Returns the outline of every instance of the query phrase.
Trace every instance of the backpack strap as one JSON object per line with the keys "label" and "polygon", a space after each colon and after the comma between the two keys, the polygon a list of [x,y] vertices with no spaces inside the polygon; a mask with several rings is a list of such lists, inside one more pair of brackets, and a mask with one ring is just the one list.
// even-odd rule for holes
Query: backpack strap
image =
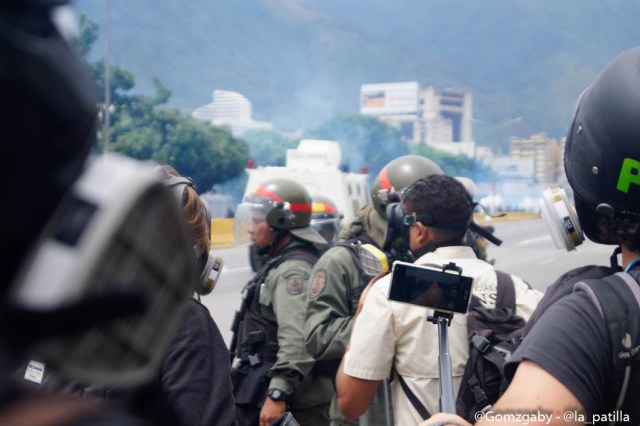
{"label": "backpack strap", "polygon": [[516,300],[514,284],[510,274],[499,270],[495,270],[497,278],[497,293],[496,308],[501,308],[510,309],[513,314],[516,310]]}
{"label": "backpack strap", "polygon": [[423,420],[430,419],[431,415],[426,407],[422,403],[415,394],[409,387],[403,377],[399,374],[395,366],[391,368],[395,374],[402,389],[414,408],[418,413]]}
{"label": "backpack strap", "polygon": [[617,411],[623,407],[630,387],[633,389],[632,394],[637,396],[638,384],[631,381],[632,369],[640,364],[640,351],[633,351],[640,342],[640,287],[635,279],[629,273],[620,272],[604,278],[580,281],[573,286],[573,291],[583,291],[593,303],[606,323],[610,340],[610,344],[613,359],[612,384],[610,389],[619,390],[617,398],[608,400],[612,410]]}
{"label": "backpack strap", "polygon": [[[516,308],[516,301],[514,284],[510,274],[504,272],[499,270],[495,270],[497,281],[496,293],[497,291],[495,307],[497,309],[507,309],[511,314],[515,314]],[[474,310],[478,310],[482,311],[487,309],[484,306],[476,296],[472,295],[469,307],[469,311]]]}

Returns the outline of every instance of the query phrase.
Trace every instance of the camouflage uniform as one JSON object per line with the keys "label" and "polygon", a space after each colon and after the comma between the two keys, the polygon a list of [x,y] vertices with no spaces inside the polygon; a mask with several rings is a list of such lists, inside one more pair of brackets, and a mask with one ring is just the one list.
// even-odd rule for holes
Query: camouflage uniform
{"label": "camouflage uniform", "polygon": [[[311,281],[304,325],[306,349],[315,359],[330,361],[336,372],[350,337],[353,316],[356,310],[359,298],[371,277],[363,276],[348,247],[337,245],[324,253],[314,266]],[[371,242],[380,247],[383,241],[386,222],[376,211],[372,205],[367,205],[357,213],[357,217],[340,235],[341,241],[356,239],[363,242]],[[336,396],[331,403],[331,425],[358,425],[359,421],[347,420],[339,411]],[[374,414],[375,419],[383,417],[379,414]],[[383,424],[372,421],[368,424]]]}
{"label": "camouflage uniform", "polygon": [[[263,282],[258,281],[255,291],[247,293],[252,300],[262,320],[252,321],[250,309],[240,310],[236,352],[241,360],[232,371],[237,410],[258,413],[265,399],[267,389],[276,388],[288,393],[287,404],[297,421],[304,425],[327,425],[329,404],[334,392],[330,377],[326,372],[314,367],[315,361],[307,354],[304,346],[303,325],[308,282],[311,275],[311,264],[301,258],[286,260],[279,264],[269,262],[287,251],[311,249],[309,243],[295,240],[270,260],[256,275],[265,277]],[[249,334],[260,335],[255,331],[262,331],[263,341],[251,344]]]}

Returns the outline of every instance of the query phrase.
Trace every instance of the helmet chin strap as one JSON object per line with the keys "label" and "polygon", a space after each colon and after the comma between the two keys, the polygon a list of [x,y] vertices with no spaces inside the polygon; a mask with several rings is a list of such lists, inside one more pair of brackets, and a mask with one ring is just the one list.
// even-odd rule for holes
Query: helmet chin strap
{"label": "helmet chin strap", "polygon": [[610,268],[616,271],[620,271],[623,269],[619,266],[618,262],[617,257],[622,251],[620,246],[617,246],[610,257]]}
{"label": "helmet chin strap", "polygon": [[271,250],[282,240],[287,233],[286,230],[270,228],[274,231],[274,235],[268,244],[262,247],[257,247],[256,252],[259,256],[260,255],[270,254]]}

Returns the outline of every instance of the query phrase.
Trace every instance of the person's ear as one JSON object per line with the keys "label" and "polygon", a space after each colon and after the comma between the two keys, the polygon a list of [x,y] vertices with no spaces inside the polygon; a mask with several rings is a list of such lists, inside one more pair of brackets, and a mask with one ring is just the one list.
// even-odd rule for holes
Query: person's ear
{"label": "person's ear", "polygon": [[422,223],[421,222],[417,222],[415,226],[416,226],[417,234],[417,239],[420,246],[424,245],[430,241],[432,237],[430,228]]}

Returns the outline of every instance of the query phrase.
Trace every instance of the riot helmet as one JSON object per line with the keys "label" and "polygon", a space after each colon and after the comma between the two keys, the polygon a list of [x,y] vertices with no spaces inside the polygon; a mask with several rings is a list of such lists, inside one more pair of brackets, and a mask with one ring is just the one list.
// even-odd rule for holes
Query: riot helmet
{"label": "riot helmet", "polygon": [[[328,243],[310,226],[312,209],[312,203],[311,198],[306,189],[300,184],[292,180],[283,178],[269,179],[257,186],[253,190],[237,208],[234,223],[237,235],[248,229],[246,225],[253,220],[252,216],[256,214],[262,214],[267,224],[275,233],[276,238],[281,238],[287,231],[303,240],[323,246]],[[240,241],[244,238],[239,236]],[[273,245],[273,240],[269,246]]]}
{"label": "riot helmet", "polygon": [[426,176],[437,174],[443,174],[442,170],[437,164],[423,156],[415,155],[407,155],[396,158],[385,165],[379,173],[374,182],[371,191],[372,201],[375,208],[382,217],[386,218],[386,209],[389,204],[400,201],[400,193],[403,189],[408,187],[419,179]]}
{"label": "riot helmet", "polygon": [[598,231],[598,216],[640,216],[640,120],[640,46],[618,55],[603,70],[592,85],[585,90],[578,100],[565,147],[564,163],[567,179],[573,191],[576,210],[583,229],[588,238],[595,242],[605,244],[618,244],[610,238],[606,238]]}
{"label": "riot helmet", "polygon": [[310,225],[330,244],[336,241],[340,230],[342,216],[333,201],[327,197],[322,195],[314,195],[312,198],[312,215]]}

